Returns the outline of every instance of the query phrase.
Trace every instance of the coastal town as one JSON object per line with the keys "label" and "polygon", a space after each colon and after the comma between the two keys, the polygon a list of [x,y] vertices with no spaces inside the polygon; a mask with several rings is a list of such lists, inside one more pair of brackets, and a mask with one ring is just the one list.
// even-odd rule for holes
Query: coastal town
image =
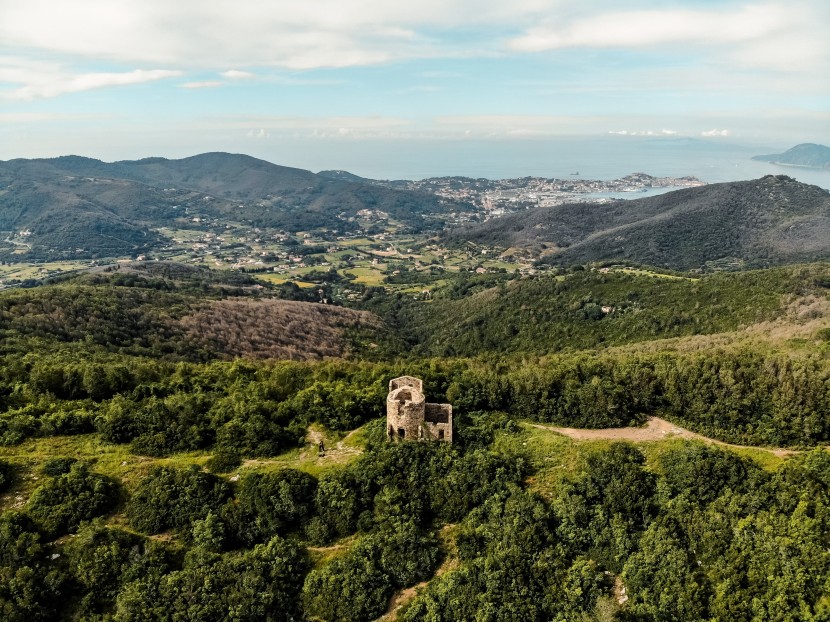
{"label": "coastal town", "polygon": [[534,207],[548,207],[573,202],[603,202],[620,198],[639,198],[645,194],[706,185],[704,181],[692,176],[676,177],[656,177],[643,173],[634,173],[618,179],[608,180],[584,179],[575,172],[566,178],[527,177],[495,180],[460,177],[441,177],[412,181],[374,182],[395,188],[430,192],[448,200],[468,203],[476,207],[485,218]]}

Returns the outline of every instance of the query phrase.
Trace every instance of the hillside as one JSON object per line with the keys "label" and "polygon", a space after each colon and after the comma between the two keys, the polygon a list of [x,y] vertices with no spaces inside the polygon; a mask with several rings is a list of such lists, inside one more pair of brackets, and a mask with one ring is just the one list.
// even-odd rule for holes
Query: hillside
{"label": "hillside", "polygon": [[435,284],[429,299],[367,287],[359,299],[347,303],[354,308],[314,302],[321,300],[318,288],[267,286],[247,275],[208,270],[167,262],[147,262],[113,272],[102,271],[35,288],[0,291],[0,335],[6,352],[20,352],[32,347],[81,348],[175,360],[205,360],[237,358],[309,360],[339,356],[390,360],[423,356],[475,356],[516,353],[542,355],[733,331],[786,316],[796,303],[822,314],[830,286],[830,269],[826,263],[687,278],[627,268],[584,270],[519,277],[509,273],[446,276],[444,284]]}
{"label": "hillside", "polygon": [[643,264],[684,270],[706,268],[710,262],[755,266],[810,261],[830,257],[830,194],[827,190],[798,182],[786,176],[767,176],[757,180],[716,184],[680,190],[642,199],[595,204],[572,204],[522,211],[450,233],[450,239],[504,247],[530,248],[542,253],[546,262],[565,265],[595,261],[625,260]]}
{"label": "hillside", "polygon": [[797,166],[801,166],[826,169],[830,168],[830,147],[818,144],[808,143],[802,143],[782,153],[774,154],[753,156],[753,160],[768,162],[781,165]]}
{"label": "hillside", "polygon": [[356,214],[362,210],[376,210],[401,223],[407,230],[418,231],[441,226],[433,220],[445,210],[446,201],[426,192],[400,190],[328,178],[303,170],[279,166],[249,156],[221,153],[210,153],[177,160],[157,158],[109,163],[77,156],[0,162],[0,231],[26,237],[0,244],[0,257],[14,261],[137,255],[164,242],[151,230],[165,226],[192,226],[193,218],[198,217],[294,232],[324,228],[335,232],[347,230]]}
{"label": "hillside", "polygon": [[437,290],[431,301],[406,305],[391,312],[382,308],[379,302],[367,307],[374,310],[407,335],[415,351],[424,356],[473,356],[496,353],[529,353],[541,355],[563,351],[589,349],[678,337],[728,332],[783,316],[793,300],[816,296],[820,302],[830,293],[830,267],[821,265],[706,275],[698,279],[674,277],[624,269],[606,272],[581,270],[559,276],[543,275],[506,281],[457,297],[446,291]]}
{"label": "hillside", "polygon": [[353,355],[370,343],[388,339],[388,331],[377,317],[370,313],[315,303],[273,299],[259,285],[255,288],[217,283],[210,287],[205,276],[198,273],[189,277],[197,280],[190,285],[163,278],[150,278],[140,275],[99,275],[77,278],[71,282],[3,292],[0,296],[0,338],[4,342],[1,352],[25,352],[32,348],[79,349],[97,352],[115,352],[173,360],[206,360],[242,357],[312,360]]}
{"label": "hillside", "polygon": [[382,329],[382,322],[371,313],[322,304],[270,299],[261,300],[228,299],[213,302],[182,318],[181,324],[189,338],[225,358],[244,357],[258,359],[304,360],[327,357],[342,357],[350,353],[351,348],[345,333],[345,329],[364,329],[378,334]]}
{"label": "hillside", "polygon": [[[0,294],[0,611],[8,622],[220,620],[238,620],[465,622],[469,620],[818,620],[826,609],[830,512],[830,419],[830,268],[823,264],[708,275],[695,279],[628,269],[570,271],[524,279],[511,274],[458,274],[426,300],[368,289],[363,304],[374,303],[390,325],[422,341],[386,346],[387,360],[361,360],[361,350],[340,351],[352,359],[311,360],[386,334],[383,324],[364,311],[278,300],[248,276],[165,262],[149,262]],[[386,442],[384,413],[389,379],[404,374],[421,377],[432,399],[453,404],[453,443]],[[475,358],[420,358],[419,353],[477,353]],[[638,424],[664,419],[656,436]],[[244,360],[271,356],[309,360]]]}

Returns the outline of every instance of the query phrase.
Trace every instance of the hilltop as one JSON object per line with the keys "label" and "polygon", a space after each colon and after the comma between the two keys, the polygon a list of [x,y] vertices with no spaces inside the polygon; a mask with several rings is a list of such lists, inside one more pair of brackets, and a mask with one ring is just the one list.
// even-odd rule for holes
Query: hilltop
{"label": "hilltop", "polygon": [[731,267],[758,266],[816,260],[830,257],[830,192],[819,187],[801,183],[787,176],[767,176],[756,180],[716,184],[679,190],[648,198],[599,204],[573,203],[546,208],[535,208],[492,219],[482,224],[454,231],[449,239],[508,248],[513,247],[534,249],[548,263],[568,265],[593,261],[627,260],[643,264],[686,270],[726,265]]}
{"label": "hilltop", "polygon": [[778,154],[774,154],[754,156],[753,160],[768,162],[781,165],[794,166],[801,166],[813,168],[821,168],[826,169],[830,168],[830,147],[818,144],[810,143],[804,143],[795,146],[785,152]]}

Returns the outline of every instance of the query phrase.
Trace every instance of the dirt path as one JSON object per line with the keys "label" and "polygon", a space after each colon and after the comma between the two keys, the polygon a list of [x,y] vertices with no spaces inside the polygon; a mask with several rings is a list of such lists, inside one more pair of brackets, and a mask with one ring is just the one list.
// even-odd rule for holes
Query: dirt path
{"label": "dirt path", "polygon": [[458,560],[453,558],[445,561],[438,569],[433,577],[428,581],[421,582],[413,586],[396,591],[390,599],[386,614],[380,618],[375,622],[394,622],[397,618],[398,613],[402,607],[414,599],[418,591],[428,585],[430,581],[442,575],[448,571],[458,566]]}
{"label": "dirt path", "polygon": [[346,548],[351,545],[343,544],[341,543],[323,547],[318,547],[310,546],[306,547],[308,551],[326,553],[334,551],[342,550]]}
{"label": "dirt path", "polygon": [[[430,581],[441,576],[451,570],[455,569],[459,566],[459,562],[455,554],[449,554],[444,560],[430,580],[419,583],[413,586],[396,591],[391,597],[385,614],[375,622],[394,622],[401,608],[412,600],[417,594],[418,590],[427,586]],[[448,524],[442,527],[439,534],[439,539],[456,525]]]}
{"label": "dirt path", "polygon": [[674,438],[690,439],[730,448],[741,449],[756,449],[769,452],[778,457],[786,457],[799,453],[798,451],[780,448],[771,448],[731,444],[704,436],[693,432],[658,417],[650,417],[644,427],[611,428],[603,429],[588,429],[572,428],[535,424],[528,424],[533,427],[558,433],[579,441],[604,440],[609,440],[639,442],[651,442]]}
{"label": "dirt path", "polygon": [[332,445],[325,444],[324,452],[319,451],[319,444],[321,440],[325,442],[327,437],[319,430],[311,428],[307,431],[306,440],[306,445],[300,450],[299,454],[295,459],[288,461],[283,457],[278,457],[271,459],[247,459],[242,462],[244,467],[253,467],[272,464],[283,464],[294,467],[301,463],[312,463],[322,466],[333,463],[344,463],[363,452],[362,448],[346,445],[345,441],[361,430],[360,428],[351,431],[339,441]]}

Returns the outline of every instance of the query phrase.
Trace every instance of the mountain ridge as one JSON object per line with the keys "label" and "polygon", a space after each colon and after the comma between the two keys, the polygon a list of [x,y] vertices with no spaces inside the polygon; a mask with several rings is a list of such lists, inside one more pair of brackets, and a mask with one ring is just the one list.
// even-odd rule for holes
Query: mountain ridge
{"label": "mountain ridge", "polygon": [[[38,251],[28,254],[28,259],[77,258],[136,254],[148,247],[141,240],[156,240],[151,228],[169,225],[183,216],[184,205],[198,205],[198,211],[209,217],[242,222],[255,227],[269,227],[294,232],[325,228],[340,232],[349,227],[348,219],[365,209],[382,211],[415,232],[436,226],[430,219],[440,215],[448,201],[428,193],[327,178],[302,169],[282,166],[242,154],[211,152],[180,159],[153,158],[107,162],[75,155],[52,158],[0,160],[0,231],[13,232],[29,231],[25,246]],[[61,243],[62,237],[89,237],[90,244]],[[17,247],[0,254],[11,257],[21,250]],[[49,222],[50,236],[42,227]],[[130,236],[123,233],[134,228]]]}
{"label": "mountain ridge", "polygon": [[619,260],[684,270],[704,268],[713,261],[734,261],[742,265],[757,266],[795,262],[830,257],[830,192],[783,176],[767,176],[757,180],[730,182],[680,190],[646,198],[597,204],[573,203],[552,207],[534,208],[487,221],[482,224],[452,232],[448,238],[509,248],[528,248],[538,252],[545,263],[560,264]]}

